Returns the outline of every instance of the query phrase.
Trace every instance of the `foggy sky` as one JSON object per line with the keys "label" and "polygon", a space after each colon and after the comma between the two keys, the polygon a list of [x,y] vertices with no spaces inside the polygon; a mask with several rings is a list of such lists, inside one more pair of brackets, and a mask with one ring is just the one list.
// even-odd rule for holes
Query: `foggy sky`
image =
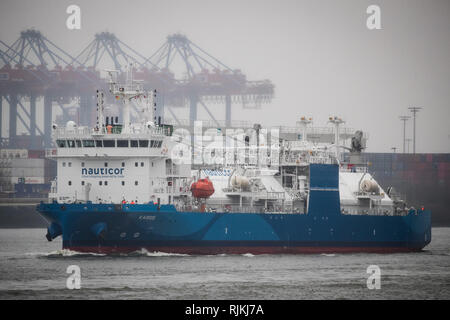
{"label": "foggy sky", "polygon": [[[346,1],[242,0],[216,1],[212,0],[160,1],[0,0],[0,39],[9,44],[13,43],[24,29],[35,28],[74,57],[92,41],[95,33],[106,31],[112,32],[120,39],[145,56],[149,56],[163,44],[168,34],[181,33],[233,69],[241,69],[249,80],[270,79],[275,85],[275,97],[271,104],[265,105],[259,110],[244,110],[237,104],[233,106],[232,120],[247,120],[268,125],[295,125],[295,121],[304,115],[313,117],[315,126],[325,126],[329,115],[338,115],[347,121],[346,125],[369,133],[368,152],[390,152],[392,147],[402,148],[403,130],[399,115],[410,115],[407,107],[416,106],[425,108],[417,115],[417,152],[450,152],[450,25],[450,0],[412,1],[350,0]],[[66,9],[72,3],[81,7],[81,30],[67,30],[65,23],[67,18]],[[366,26],[367,7],[372,4],[380,5],[382,30],[368,30]],[[226,118],[224,105],[210,105],[211,110],[219,120]],[[180,118],[188,119],[188,109],[176,109]],[[208,119],[206,112],[199,106],[199,118]],[[407,137],[412,139],[412,121],[407,126]]]}

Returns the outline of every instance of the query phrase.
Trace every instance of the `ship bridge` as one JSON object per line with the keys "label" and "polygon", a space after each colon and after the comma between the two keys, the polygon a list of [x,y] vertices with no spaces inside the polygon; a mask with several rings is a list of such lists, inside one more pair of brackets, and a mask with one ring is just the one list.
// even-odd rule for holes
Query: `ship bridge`
{"label": "ship bridge", "polygon": [[170,135],[168,128],[158,127],[149,128],[133,126],[131,132],[127,133],[115,132],[117,133],[109,132],[104,128],[97,130],[86,127],[54,128],[54,132],[53,136],[56,143],[57,148],[46,149],[46,156],[50,158],[65,157],[125,157],[129,156],[138,157],[142,156],[151,157],[162,157],[167,155],[167,147],[163,142],[166,137]]}

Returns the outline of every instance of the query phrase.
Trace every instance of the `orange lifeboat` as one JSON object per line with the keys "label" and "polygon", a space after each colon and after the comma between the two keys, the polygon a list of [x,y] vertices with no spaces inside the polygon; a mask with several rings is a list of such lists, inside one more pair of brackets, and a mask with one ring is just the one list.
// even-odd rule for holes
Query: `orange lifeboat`
{"label": "orange lifeboat", "polygon": [[215,190],[214,191],[213,183],[207,178],[203,179],[200,179],[196,182],[192,183],[190,190],[191,190],[192,194],[195,198],[208,198],[213,194]]}

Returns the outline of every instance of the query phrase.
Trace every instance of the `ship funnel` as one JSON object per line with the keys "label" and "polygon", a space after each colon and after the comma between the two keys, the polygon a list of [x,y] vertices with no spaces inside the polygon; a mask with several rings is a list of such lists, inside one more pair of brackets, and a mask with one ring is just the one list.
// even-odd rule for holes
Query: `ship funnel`
{"label": "ship funnel", "polygon": [[47,228],[47,232],[46,237],[48,241],[52,241],[52,240],[60,235],[62,235],[62,229],[60,225],[54,222]]}

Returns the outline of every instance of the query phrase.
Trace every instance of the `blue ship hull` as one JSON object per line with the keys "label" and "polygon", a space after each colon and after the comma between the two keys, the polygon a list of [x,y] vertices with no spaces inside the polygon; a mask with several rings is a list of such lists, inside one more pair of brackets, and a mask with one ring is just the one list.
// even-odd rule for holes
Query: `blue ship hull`
{"label": "blue ship hull", "polygon": [[138,204],[77,204],[41,203],[37,209],[50,223],[47,236],[50,241],[61,234],[63,239],[63,248],[84,252],[112,253],[117,252],[132,252],[143,248],[149,251],[196,254],[241,253],[261,254],[266,253],[320,253],[343,252],[397,252],[418,251],[424,248],[431,240],[431,212],[424,210],[412,210],[405,216],[341,215],[338,185],[338,167],[330,165],[311,165],[309,206],[307,214],[233,213],[178,212],[173,205]]}
{"label": "blue ship hull", "polygon": [[431,220],[429,211],[411,212],[406,216],[365,216],[347,215],[331,216],[324,214],[265,214],[178,212],[171,206],[161,207],[159,211],[156,205],[132,205],[78,204],[64,205],[55,204],[40,204],[38,209],[51,223],[48,236],[52,238],[62,233],[64,248],[80,251],[105,253],[116,252],[131,252],[144,248],[149,251],[197,254],[238,253],[296,253],[319,252],[391,252],[414,251],[420,250],[431,241]]}

